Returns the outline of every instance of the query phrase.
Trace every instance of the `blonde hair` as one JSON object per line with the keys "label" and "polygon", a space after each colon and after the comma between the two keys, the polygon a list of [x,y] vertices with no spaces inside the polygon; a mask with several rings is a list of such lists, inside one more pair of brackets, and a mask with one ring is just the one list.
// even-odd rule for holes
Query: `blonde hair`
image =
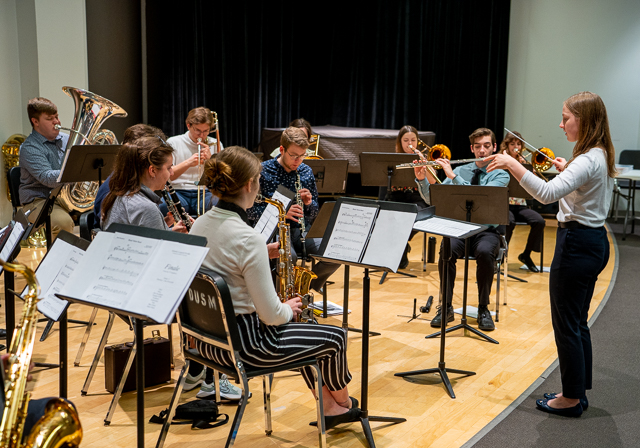
{"label": "blonde hair", "polygon": [[204,170],[207,180],[207,186],[212,194],[222,199],[228,198],[231,199],[236,198],[247,183],[251,181],[258,183],[258,176],[263,166],[255,155],[246,149],[238,146],[232,146],[219,153],[212,156],[205,164]]}

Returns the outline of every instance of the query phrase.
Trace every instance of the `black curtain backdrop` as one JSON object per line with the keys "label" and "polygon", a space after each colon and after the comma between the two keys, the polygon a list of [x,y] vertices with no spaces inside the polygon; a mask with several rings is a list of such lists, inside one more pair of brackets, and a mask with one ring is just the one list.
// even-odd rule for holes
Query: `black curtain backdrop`
{"label": "black curtain backdrop", "polygon": [[337,3],[262,2],[187,0],[181,2],[155,0],[146,2],[148,63],[149,123],[160,127],[169,135],[186,132],[184,121],[189,110],[204,105],[218,112],[221,139],[225,146],[240,145],[252,149],[258,145],[261,129],[265,127],[285,127],[293,118],[304,117],[313,124],[398,129],[405,124],[436,133],[436,142],[448,145],[457,159],[470,155],[468,136],[476,127],[485,126],[494,129],[500,142],[504,120],[510,0],[458,0],[390,1],[346,2],[336,7]]}

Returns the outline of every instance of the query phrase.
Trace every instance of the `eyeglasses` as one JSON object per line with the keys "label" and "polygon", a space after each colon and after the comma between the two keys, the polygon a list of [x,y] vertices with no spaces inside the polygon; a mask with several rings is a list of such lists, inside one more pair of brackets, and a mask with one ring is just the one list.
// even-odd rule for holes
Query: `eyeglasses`
{"label": "eyeglasses", "polygon": [[304,159],[306,157],[306,153],[302,155],[298,156],[295,156],[291,154],[287,151],[285,151],[288,155],[291,158],[295,161],[299,161]]}

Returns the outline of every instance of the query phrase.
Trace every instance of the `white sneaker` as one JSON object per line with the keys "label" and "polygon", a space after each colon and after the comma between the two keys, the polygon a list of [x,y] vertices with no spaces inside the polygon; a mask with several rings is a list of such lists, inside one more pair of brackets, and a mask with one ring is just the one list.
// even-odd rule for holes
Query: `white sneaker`
{"label": "white sneaker", "polygon": [[[235,401],[239,401],[242,395],[242,390],[229,382],[227,375],[223,374],[220,379],[219,383],[220,385],[221,399]],[[197,398],[206,399],[215,399],[215,382],[208,385],[205,381],[196,396]],[[251,392],[249,392],[248,398],[251,398]]]}
{"label": "white sneaker", "polygon": [[204,383],[204,381],[206,374],[206,368],[204,368],[199,375],[195,376],[191,376],[187,371],[185,382],[183,387],[183,391],[189,391],[194,389],[198,386]]}

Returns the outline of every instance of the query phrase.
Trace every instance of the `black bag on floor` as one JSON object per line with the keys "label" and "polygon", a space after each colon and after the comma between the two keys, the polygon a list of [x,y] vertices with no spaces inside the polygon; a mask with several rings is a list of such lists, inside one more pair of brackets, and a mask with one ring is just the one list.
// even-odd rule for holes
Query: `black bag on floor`
{"label": "black bag on floor", "polygon": [[[192,429],[207,429],[216,427],[227,423],[229,419],[228,414],[219,414],[217,403],[211,400],[195,400],[177,406],[174,418],[171,424],[192,424]],[[163,424],[169,413],[169,409],[162,410],[159,415],[151,416],[150,423]],[[225,417],[221,420],[217,421],[219,417]],[[174,420],[184,420],[186,421],[177,422]],[[217,423],[211,424],[213,422]]]}

